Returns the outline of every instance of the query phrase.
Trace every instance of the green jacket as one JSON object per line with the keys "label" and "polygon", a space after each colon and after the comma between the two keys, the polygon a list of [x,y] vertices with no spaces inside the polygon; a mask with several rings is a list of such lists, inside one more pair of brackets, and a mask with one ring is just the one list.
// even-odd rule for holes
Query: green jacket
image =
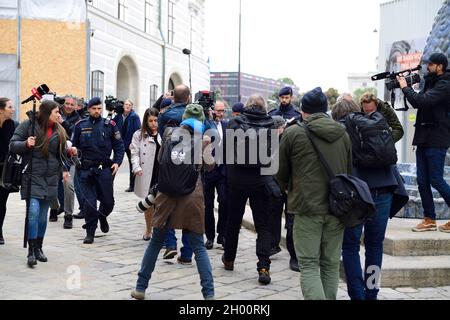
{"label": "green jacket", "polygon": [[[328,179],[325,174],[323,168],[315,151],[307,136],[304,128],[298,125],[293,125],[284,132],[280,145],[279,171],[277,177],[281,187],[288,192],[288,212],[292,214],[309,215],[322,215],[329,214],[328,195]],[[351,173],[352,165],[352,156],[351,143],[344,126],[333,120],[323,113],[310,115],[304,122],[313,133],[313,138],[335,174],[342,173]]]}
{"label": "green jacket", "polygon": [[401,140],[404,134],[404,131],[402,126],[394,110],[390,107],[389,103],[385,102],[381,100],[378,100],[377,107],[377,111],[381,113],[384,117],[391,128],[394,141],[396,143]]}

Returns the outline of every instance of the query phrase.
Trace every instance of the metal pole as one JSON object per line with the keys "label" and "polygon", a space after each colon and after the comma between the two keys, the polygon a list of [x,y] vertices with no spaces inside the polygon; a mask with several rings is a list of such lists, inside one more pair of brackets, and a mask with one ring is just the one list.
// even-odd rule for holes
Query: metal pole
{"label": "metal pole", "polygon": [[20,120],[20,116],[21,110],[20,101],[21,86],[20,88],[21,80],[20,82],[21,72],[21,41],[22,33],[21,20],[22,22],[21,13],[21,0],[16,1],[18,5],[17,24],[18,31],[17,38],[17,58],[16,81],[16,100],[17,98],[15,105],[17,107],[17,111],[15,114],[15,120],[18,121]]}
{"label": "metal pole", "polygon": [[238,102],[241,102],[241,8],[242,0],[239,0],[239,47],[238,52],[239,50],[238,65]]}
{"label": "metal pole", "polygon": [[192,85],[191,70],[191,54],[187,55],[189,56],[189,77],[190,89],[192,93],[193,91]]}

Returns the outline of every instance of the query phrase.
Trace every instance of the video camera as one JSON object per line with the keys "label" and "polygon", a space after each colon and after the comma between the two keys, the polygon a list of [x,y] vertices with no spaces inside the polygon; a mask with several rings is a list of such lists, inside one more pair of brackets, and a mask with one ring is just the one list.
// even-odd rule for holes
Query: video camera
{"label": "video camera", "polygon": [[214,92],[210,91],[199,91],[195,96],[195,103],[196,103],[202,106],[204,110],[207,110],[212,109],[216,101],[215,94]]}
{"label": "video camera", "polygon": [[124,113],[124,102],[112,96],[106,96],[104,101],[106,110],[110,113],[112,113],[114,112],[119,114]]}
{"label": "video camera", "polygon": [[[411,87],[416,84],[421,82],[421,76],[416,72],[421,71],[423,66],[419,65],[415,68],[405,70],[398,72],[386,72],[375,75],[371,77],[372,81],[377,81],[381,80],[386,79],[386,87],[388,91],[391,91],[391,102],[393,109],[395,104],[395,94],[394,89],[400,89],[400,84],[398,80],[397,81],[397,76],[401,76],[405,77],[408,86]],[[394,109],[400,111],[407,111],[409,108],[407,104],[406,97],[404,107],[405,108]]]}

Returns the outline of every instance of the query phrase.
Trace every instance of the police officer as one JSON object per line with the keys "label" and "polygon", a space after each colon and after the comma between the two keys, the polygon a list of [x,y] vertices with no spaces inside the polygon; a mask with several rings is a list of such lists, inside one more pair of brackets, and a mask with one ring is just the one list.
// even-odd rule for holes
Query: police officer
{"label": "police officer", "polygon": [[[77,147],[81,152],[81,166],[78,172],[81,188],[84,198],[85,225],[83,227],[87,233],[84,244],[93,244],[98,221],[100,219],[100,228],[103,233],[107,233],[110,229],[106,218],[112,211],[114,206],[113,187],[113,177],[117,172],[122,162],[124,155],[124,144],[119,131],[114,122],[101,117],[103,108],[100,98],[96,97],[90,100],[88,104],[89,117],[81,120],[76,125],[72,138],[73,146]],[[112,150],[114,150],[114,155],[113,160],[110,159]],[[100,206],[97,211],[97,200],[100,201]]]}
{"label": "police officer", "polygon": [[273,110],[268,114],[271,116],[282,116],[285,120],[289,120],[293,118],[295,118],[299,120],[301,119],[301,113],[296,110],[292,104],[293,96],[293,91],[291,87],[283,87],[279,92],[279,97],[280,105],[278,109]]}

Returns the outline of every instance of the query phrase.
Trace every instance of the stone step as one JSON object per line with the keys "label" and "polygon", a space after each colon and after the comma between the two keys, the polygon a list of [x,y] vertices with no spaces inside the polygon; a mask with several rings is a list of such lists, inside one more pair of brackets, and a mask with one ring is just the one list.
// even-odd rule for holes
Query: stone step
{"label": "stone step", "polygon": [[[414,173],[401,173],[402,178],[403,177],[405,185],[418,187],[417,186],[417,175]],[[445,181],[449,184],[450,184],[450,175],[445,175],[444,178]]]}
{"label": "stone step", "polygon": [[[450,255],[440,256],[423,256],[401,257],[397,257],[384,254],[381,275],[381,287],[393,288],[402,287],[411,287],[416,288],[427,287],[446,286],[450,285]],[[364,266],[364,262],[365,252],[364,247],[361,247],[361,265]],[[341,277],[345,282],[345,271],[341,262],[341,268],[340,273]]]}
{"label": "stone step", "polygon": [[[424,218],[422,202],[420,197],[413,197],[411,196],[409,201],[405,207],[396,215],[397,218],[420,219]],[[450,209],[442,198],[435,198],[434,201],[435,206],[436,216],[438,220],[446,220],[450,219]]]}
{"label": "stone step", "polygon": [[[411,229],[421,222],[421,220],[413,219],[403,219],[395,218],[389,221],[384,244],[384,253],[391,256],[431,256],[450,255],[450,234],[437,231],[429,232],[412,232]],[[444,224],[446,221],[438,222],[438,225]]]}
{"label": "stone step", "polygon": [[[416,175],[417,169],[416,164],[414,163],[400,163],[396,165],[400,173],[403,174],[403,173],[408,174]],[[444,176],[449,177],[450,177],[450,166],[446,165],[444,168]]]}

